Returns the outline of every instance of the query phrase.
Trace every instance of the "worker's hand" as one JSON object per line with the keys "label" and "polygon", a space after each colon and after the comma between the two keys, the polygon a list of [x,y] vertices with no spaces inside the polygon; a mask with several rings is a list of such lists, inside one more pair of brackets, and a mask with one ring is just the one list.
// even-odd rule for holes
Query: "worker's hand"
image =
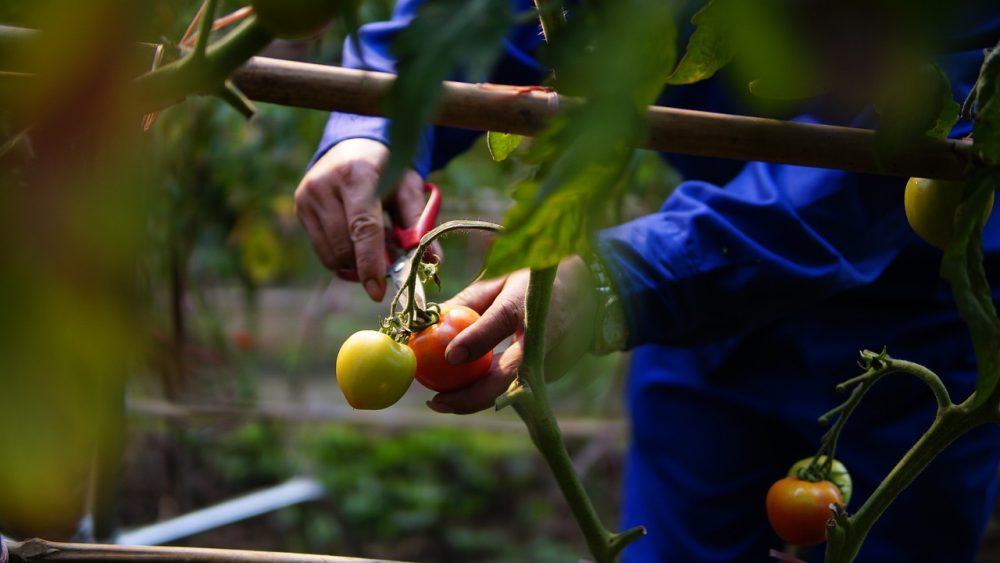
{"label": "worker's hand", "polygon": [[[522,359],[522,338],[525,298],[529,276],[528,270],[520,270],[504,278],[476,282],[448,302],[471,307],[483,316],[455,337],[446,350],[446,360],[455,365],[481,356],[511,336],[515,336],[511,345],[500,354],[496,354],[488,374],[469,387],[455,392],[437,394],[428,404],[431,409],[444,413],[467,414],[493,407],[497,397],[506,391],[516,376]],[[547,317],[545,340],[545,371],[547,380],[557,379],[584,354],[589,351],[595,322],[596,307],[592,277],[587,267],[580,258],[575,257],[563,261],[559,268]]]}
{"label": "worker's hand", "polygon": [[295,191],[296,213],[307,231],[316,255],[329,270],[356,270],[366,291],[373,300],[380,301],[386,293],[385,231],[382,205],[393,222],[404,228],[414,224],[424,208],[425,201],[422,178],[412,168],[406,171],[395,190],[382,201],[376,195],[376,187],[389,154],[388,148],[380,142],[367,139],[350,139],[338,143],[319,159],[306,174]]}

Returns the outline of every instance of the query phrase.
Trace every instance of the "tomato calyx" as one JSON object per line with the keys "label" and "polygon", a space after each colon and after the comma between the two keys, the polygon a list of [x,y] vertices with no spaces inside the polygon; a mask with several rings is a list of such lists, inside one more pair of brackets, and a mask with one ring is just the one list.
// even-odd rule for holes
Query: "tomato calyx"
{"label": "tomato calyx", "polygon": [[839,460],[831,456],[820,454],[809,458],[805,458],[792,465],[787,476],[814,483],[826,481],[832,483],[840,490],[845,507],[849,502],[853,492],[853,480],[845,465]]}
{"label": "tomato calyx", "polygon": [[430,302],[423,308],[414,306],[411,314],[407,314],[406,310],[392,313],[380,321],[380,331],[399,343],[406,344],[412,335],[438,323],[441,317],[441,308],[439,304]]}

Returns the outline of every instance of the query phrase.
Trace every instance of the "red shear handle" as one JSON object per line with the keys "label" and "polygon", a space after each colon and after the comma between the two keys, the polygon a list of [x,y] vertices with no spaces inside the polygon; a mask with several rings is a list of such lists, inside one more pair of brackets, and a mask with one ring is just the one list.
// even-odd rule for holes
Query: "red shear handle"
{"label": "red shear handle", "polygon": [[[440,189],[435,185],[425,181],[423,190],[430,194],[423,211],[413,226],[404,229],[394,224],[391,235],[392,239],[395,245],[405,252],[415,249],[424,235],[435,227],[440,209],[442,198]],[[355,282],[360,281],[357,271],[353,270],[337,270],[336,275],[342,279]],[[390,249],[391,245],[387,239],[385,254],[387,268],[393,264],[394,260],[393,254]]]}
{"label": "red shear handle", "polygon": [[394,225],[393,230],[393,237],[398,245],[405,251],[409,251],[415,249],[426,234],[436,226],[437,220],[441,205],[442,197],[439,188],[432,183],[424,182],[424,191],[430,194],[427,204],[415,224],[408,228],[404,229]]}

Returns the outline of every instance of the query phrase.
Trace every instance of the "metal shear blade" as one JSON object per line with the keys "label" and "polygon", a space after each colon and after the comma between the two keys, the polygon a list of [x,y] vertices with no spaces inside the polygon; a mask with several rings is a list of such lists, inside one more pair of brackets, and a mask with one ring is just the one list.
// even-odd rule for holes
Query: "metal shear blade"
{"label": "metal shear blade", "polygon": [[[390,269],[390,276],[392,279],[394,287],[398,290],[403,287],[410,273],[410,264],[415,251],[411,251],[394,262]],[[423,284],[418,276],[415,282],[415,297],[416,306],[422,309],[426,307],[426,302]],[[407,302],[408,296],[408,291],[404,288],[400,295],[399,302],[402,304]]]}

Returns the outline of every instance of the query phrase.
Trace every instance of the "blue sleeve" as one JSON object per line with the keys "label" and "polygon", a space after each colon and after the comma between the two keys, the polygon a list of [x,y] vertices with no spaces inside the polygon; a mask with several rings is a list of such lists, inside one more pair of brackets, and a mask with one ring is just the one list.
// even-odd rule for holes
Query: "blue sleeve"
{"label": "blue sleeve", "polygon": [[[410,23],[425,0],[398,0],[390,21],[367,24],[359,28],[356,41],[349,37],[345,40],[342,67],[393,73],[396,69],[396,62],[390,48],[393,37]],[[518,85],[537,84],[544,74],[544,68],[530,56],[539,43],[540,37],[532,24],[513,27],[504,42],[504,51],[489,78],[493,82]],[[469,130],[428,126],[424,131],[418,152],[413,163],[414,167],[424,178],[432,170],[443,166],[454,156],[468,148],[480,133]],[[368,138],[388,145],[389,120],[385,118],[333,112],[328,120],[322,139],[310,165],[340,141],[355,138]],[[534,7],[530,0],[511,0],[516,13]],[[456,80],[463,78],[455,75]]]}
{"label": "blue sleeve", "polygon": [[697,345],[739,335],[773,319],[847,289],[873,282],[912,238],[901,206],[903,183],[899,178],[868,176],[839,171],[750,162],[724,189],[703,181],[682,182],[658,212],[598,233],[595,245],[623,301],[630,330],[629,348],[645,344]]}
{"label": "blue sleeve", "polygon": [[[644,344],[695,345],[739,335],[773,319],[849,289],[872,283],[913,238],[901,204],[904,183],[901,178],[856,174],[842,171],[754,162],[743,166],[723,187],[704,181],[710,170],[679,186],[658,212],[597,234],[595,248],[607,265],[626,308],[632,347]],[[950,76],[956,99],[962,99],[972,86],[983,58],[981,50],[943,55],[940,62]],[[968,134],[971,125],[963,120],[952,131],[953,138]],[[699,170],[697,164],[686,171]]]}

